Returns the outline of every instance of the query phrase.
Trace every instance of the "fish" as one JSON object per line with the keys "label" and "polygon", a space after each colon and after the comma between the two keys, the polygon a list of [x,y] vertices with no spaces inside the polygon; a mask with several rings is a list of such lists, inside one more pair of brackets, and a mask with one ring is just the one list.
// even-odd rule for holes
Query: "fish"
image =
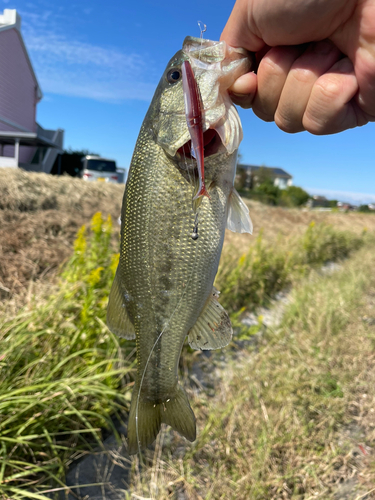
{"label": "fish", "polygon": [[[178,381],[178,364],[186,337],[191,348],[201,350],[220,349],[230,342],[233,333],[229,316],[218,300],[219,293],[213,285],[218,268],[226,228],[238,232],[253,232],[248,208],[234,188],[237,153],[243,134],[239,115],[230,98],[228,90],[237,78],[250,70],[251,60],[244,49],[230,47],[225,41],[218,42],[194,37],[186,37],[180,50],[170,60],[161,78],[141,127],[134,151],[124,194],[121,216],[121,238],[119,263],[109,296],[107,312],[107,325],[114,334],[129,340],[136,339],[136,373],[129,414],[127,436],[129,454],[134,454],[154,443],[163,422],[190,441],[196,440],[196,420],[185,391]],[[198,122],[188,122],[194,114]]]}

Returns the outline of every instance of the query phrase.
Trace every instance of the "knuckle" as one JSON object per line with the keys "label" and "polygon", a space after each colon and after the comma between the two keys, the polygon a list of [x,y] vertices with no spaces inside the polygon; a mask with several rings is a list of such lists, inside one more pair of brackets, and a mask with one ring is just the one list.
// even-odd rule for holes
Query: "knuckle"
{"label": "knuckle", "polygon": [[310,133],[314,135],[321,135],[325,134],[326,126],[326,122],[321,118],[323,117],[317,117],[313,115],[310,113],[306,113],[304,117],[303,118],[303,125],[305,129],[306,130]]}
{"label": "knuckle", "polygon": [[314,135],[324,135],[336,132],[336,127],[333,127],[334,115],[332,117],[332,110],[330,109],[320,107],[310,106],[306,111],[303,117],[302,122],[305,129],[309,132]]}
{"label": "knuckle", "polygon": [[297,84],[300,84],[304,86],[311,83],[312,74],[310,70],[306,69],[299,68],[297,69],[292,69],[290,73],[291,77],[294,79]]}
{"label": "knuckle", "polygon": [[262,120],[266,122],[273,122],[274,120],[274,114],[267,112],[258,105],[253,104],[253,111],[256,116]]}
{"label": "knuckle", "polygon": [[283,131],[289,133],[295,133],[304,130],[300,119],[298,118],[284,115],[281,111],[276,111],[275,116],[275,124]]}
{"label": "knuckle", "polygon": [[331,102],[339,98],[342,92],[342,83],[340,79],[336,75],[330,74],[326,74],[318,79],[315,84],[314,94],[315,99],[320,99],[324,103]]}
{"label": "knuckle", "polygon": [[315,135],[320,135],[328,133],[332,133],[332,121],[337,114],[339,109],[341,108],[340,104],[342,91],[343,91],[341,81],[334,75],[324,75],[324,77],[319,78],[313,88],[306,111],[305,112],[302,121],[304,128],[311,133]]}
{"label": "knuckle", "polygon": [[259,65],[258,72],[257,71],[258,75],[265,77],[268,75],[272,75],[272,78],[277,78],[285,75],[285,71],[284,70],[280,65],[277,59],[265,56],[261,61]]}

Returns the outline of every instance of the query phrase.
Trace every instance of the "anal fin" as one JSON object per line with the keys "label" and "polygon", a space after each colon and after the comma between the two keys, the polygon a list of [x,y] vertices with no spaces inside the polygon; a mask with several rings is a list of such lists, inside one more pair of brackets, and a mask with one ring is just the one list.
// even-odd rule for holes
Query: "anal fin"
{"label": "anal fin", "polygon": [[220,348],[226,346],[231,340],[233,332],[230,320],[228,315],[224,308],[221,306],[217,299],[218,293],[214,287],[213,290],[194,326],[190,330],[188,336],[188,341],[191,348],[199,350],[211,350]]}
{"label": "anal fin", "polygon": [[121,292],[121,287],[117,273],[116,273],[109,296],[109,300],[107,310],[107,325],[112,332],[120,337],[130,340],[135,339],[135,332],[133,324],[129,317],[124,300],[123,294]]}

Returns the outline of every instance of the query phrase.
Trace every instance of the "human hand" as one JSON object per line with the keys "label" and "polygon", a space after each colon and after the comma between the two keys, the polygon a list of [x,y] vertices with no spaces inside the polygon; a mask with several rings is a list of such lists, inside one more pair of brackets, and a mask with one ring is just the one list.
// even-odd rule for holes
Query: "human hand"
{"label": "human hand", "polygon": [[229,45],[244,48],[256,54],[259,65],[256,73],[249,73],[240,77],[231,88],[233,102],[245,108],[252,107],[255,114],[265,121],[273,121],[284,131],[292,133],[306,130],[314,134],[331,134],[375,121],[375,0],[237,0],[232,12],[221,36]]}

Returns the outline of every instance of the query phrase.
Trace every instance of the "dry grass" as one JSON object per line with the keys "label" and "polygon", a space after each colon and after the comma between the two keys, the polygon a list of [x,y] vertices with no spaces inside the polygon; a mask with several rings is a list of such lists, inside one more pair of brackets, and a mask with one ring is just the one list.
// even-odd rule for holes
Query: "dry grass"
{"label": "dry grass", "polygon": [[[87,224],[93,215],[99,211],[105,216],[109,213],[115,221],[120,213],[124,187],[122,185],[90,183],[72,177],[57,177],[44,174],[26,172],[19,169],[0,169],[0,299],[9,299],[15,294],[24,293],[32,282],[51,281],[59,267],[71,254],[72,243],[81,224]],[[254,236],[235,234],[227,231],[224,252],[227,247],[231,253],[241,254],[254,243],[257,235],[263,229],[265,240],[275,244],[279,234],[287,238],[301,234],[312,220],[318,223],[323,222],[359,233],[366,227],[370,230],[375,230],[375,218],[372,214],[303,212],[299,210],[271,207],[250,200],[249,205],[255,229]],[[117,245],[117,235],[114,234],[114,244]]]}
{"label": "dry grass", "polygon": [[280,234],[284,239],[294,238],[302,234],[310,223],[314,221],[318,224],[323,223],[330,225],[338,229],[353,232],[359,235],[365,227],[370,231],[375,231],[375,218],[374,214],[370,214],[355,212],[343,213],[345,212],[331,212],[305,211],[298,209],[288,209],[281,207],[274,207],[266,205],[251,200],[246,200],[249,207],[254,227],[254,234],[252,235],[233,233],[227,230],[224,247],[230,247],[239,253],[243,253],[244,249],[254,243],[255,237],[262,231],[265,240],[275,243]]}
{"label": "dry grass", "polygon": [[[0,299],[9,299],[15,294],[24,293],[33,281],[51,281],[61,265],[72,254],[72,245],[78,230],[83,224],[87,224],[95,213],[100,211],[105,215],[110,214],[115,221],[119,217],[124,187],[120,185],[110,184],[89,183],[70,177],[56,177],[44,174],[25,172],[19,169],[0,169]],[[114,237],[114,245],[118,242],[118,227]]]}
{"label": "dry grass", "polygon": [[58,177],[39,173],[27,172],[20,169],[0,169],[0,188],[1,192],[0,209],[24,212],[33,212],[47,210],[59,210],[70,213],[83,212],[90,209],[96,211],[98,204],[105,203],[109,210],[117,209],[123,193],[124,185],[85,182],[80,179],[67,176]]}

